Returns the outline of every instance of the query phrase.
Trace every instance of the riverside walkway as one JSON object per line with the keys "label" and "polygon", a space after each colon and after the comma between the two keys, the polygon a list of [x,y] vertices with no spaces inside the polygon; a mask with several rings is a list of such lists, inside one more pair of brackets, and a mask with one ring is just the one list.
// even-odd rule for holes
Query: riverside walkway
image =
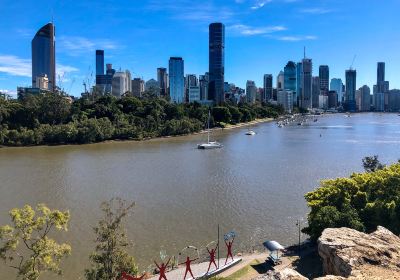
{"label": "riverside walkway", "polygon": [[[225,259],[219,259],[220,269],[217,270],[212,266],[209,274],[205,275],[209,265],[209,262],[204,262],[196,264],[191,265],[192,272],[195,277],[194,279],[207,279],[211,277],[219,274],[226,270],[231,268],[235,266],[241,262],[242,258],[236,256],[233,261],[229,262],[224,267]],[[184,275],[185,271],[185,265],[178,268],[167,273],[166,274],[168,280],[183,280]],[[156,275],[149,279],[152,280],[158,280],[160,275]],[[193,280],[190,275],[187,275],[187,280]]]}

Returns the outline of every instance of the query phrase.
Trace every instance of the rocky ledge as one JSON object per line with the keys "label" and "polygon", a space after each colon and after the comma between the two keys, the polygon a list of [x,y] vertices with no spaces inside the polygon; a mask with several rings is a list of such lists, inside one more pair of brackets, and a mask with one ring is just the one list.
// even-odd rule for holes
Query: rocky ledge
{"label": "rocky ledge", "polygon": [[348,278],[355,277],[362,279],[400,279],[400,238],[381,226],[376,231],[370,234],[366,234],[352,229],[346,228],[328,229],[324,230],[318,241],[318,250],[323,262],[324,273],[328,275],[334,275]]}
{"label": "rocky ledge", "polygon": [[[370,279],[385,280],[396,279],[400,280],[400,238],[381,226],[376,231],[370,234],[366,234],[349,228],[332,228],[324,230],[321,236],[318,240],[318,251],[323,263],[324,277],[313,279],[316,280],[341,280],[348,279],[353,280]],[[286,268],[281,271],[271,271],[256,280],[302,280],[307,279],[292,269]]]}

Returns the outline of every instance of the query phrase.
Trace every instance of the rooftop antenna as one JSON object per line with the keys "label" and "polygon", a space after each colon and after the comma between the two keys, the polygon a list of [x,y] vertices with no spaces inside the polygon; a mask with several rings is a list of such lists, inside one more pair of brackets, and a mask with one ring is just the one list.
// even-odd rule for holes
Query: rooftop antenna
{"label": "rooftop antenna", "polygon": [[357,56],[356,53],[353,58],[352,63],[350,67],[350,70],[353,70],[353,66]]}
{"label": "rooftop antenna", "polygon": [[304,45],[304,59],[306,59],[306,47]]}

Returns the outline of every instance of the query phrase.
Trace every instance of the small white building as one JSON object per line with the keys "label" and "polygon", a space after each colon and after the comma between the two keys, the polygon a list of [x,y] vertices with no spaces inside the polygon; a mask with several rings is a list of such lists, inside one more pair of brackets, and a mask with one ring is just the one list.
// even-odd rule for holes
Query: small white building
{"label": "small white building", "polygon": [[48,78],[46,74],[44,74],[44,75],[36,77],[36,87],[40,89],[48,90],[49,79]]}

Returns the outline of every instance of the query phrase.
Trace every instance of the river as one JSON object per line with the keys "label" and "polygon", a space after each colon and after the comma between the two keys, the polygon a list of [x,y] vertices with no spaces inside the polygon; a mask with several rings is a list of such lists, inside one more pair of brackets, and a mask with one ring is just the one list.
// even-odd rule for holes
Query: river
{"label": "river", "polygon": [[[296,224],[297,219],[306,217],[307,207],[303,195],[317,187],[321,179],[348,175],[362,170],[361,158],[377,154],[384,163],[392,163],[400,159],[400,117],[395,114],[354,114],[350,119],[341,114],[320,117],[318,121],[301,126],[296,125],[280,128],[273,122],[259,124],[251,127],[258,133],[254,136],[245,136],[246,128],[241,128],[214,132],[212,136],[224,144],[224,149],[207,151],[195,149],[197,144],[206,140],[206,135],[195,135],[139,142],[114,142],[76,146],[49,146],[0,149],[0,224],[9,223],[8,210],[28,204],[35,205],[43,202],[54,208],[71,210],[71,220],[68,233],[58,236],[59,240],[72,244],[72,255],[63,263],[64,275],[61,279],[82,279],[83,271],[88,265],[88,256],[94,247],[92,228],[101,215],[99,208],[101,202],[117,196],[136,203],[134,214],[126,219],[128,235],[135,243],[133,253],[143,271],[162,250],[174,255],[189,244],[201,248],[216,238],[218,223],[222,232],[233,230],[237,233],[237,251],[249,249],[268,239],[276,240],[285,245],[294,244],[298,238]],[[13,271],[0,264],[1,279],[12,279]],[[55,279],[50,276],[42,279]]]}

